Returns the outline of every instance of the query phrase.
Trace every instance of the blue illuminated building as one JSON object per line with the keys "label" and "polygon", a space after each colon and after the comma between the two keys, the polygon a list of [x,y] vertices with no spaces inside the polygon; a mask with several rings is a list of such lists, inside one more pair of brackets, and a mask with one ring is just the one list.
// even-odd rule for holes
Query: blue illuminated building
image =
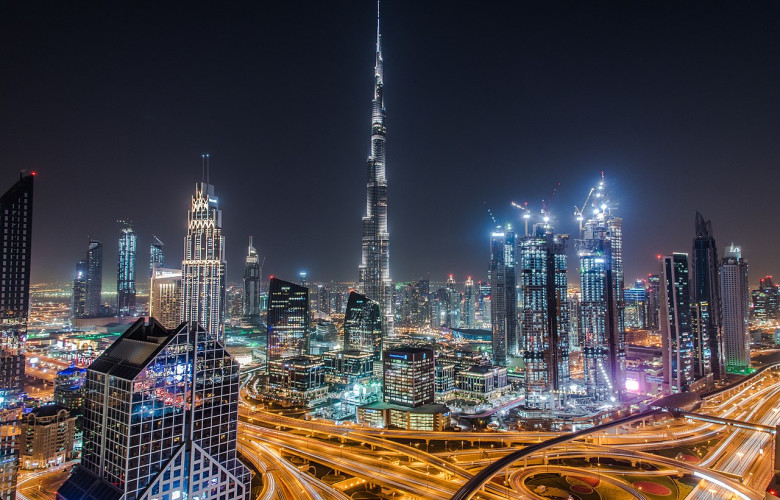
{"label": "blue illuminated building", "polygon": [[604,177],[597,187],[593,189],[592,217],[585,222],[576,246],[579,260],[581,294],[579,324],[579,340],[582,347],[585,387],[588,397],[596,401],[617,401],[624,391],[625,351],[624,298],[624,285],[622,251],[622,219],[612,214],[612,208],[605,189]]}
{"label": "blue illuminated building", "polygon": [[567,268],[566,245],[568,236],[556,234],[548,223],[534,225],[531,233],[521,238],[518,251],[519,279],[522,299],[521,306],[521,334],[520,345],[525,365],[525,405],[531,408],[552,408],[565,403],[569,389],[569,323],[567,303]]}
{"label": "blue illuminated building", "polygon": [[130,222],[120,221],[123,225],[119,241],[119,256],[117,278],[117,306],[119,316],[133,315],[135,311],[136,305],[135,267],[136,261],[136,249],[137,239]]}

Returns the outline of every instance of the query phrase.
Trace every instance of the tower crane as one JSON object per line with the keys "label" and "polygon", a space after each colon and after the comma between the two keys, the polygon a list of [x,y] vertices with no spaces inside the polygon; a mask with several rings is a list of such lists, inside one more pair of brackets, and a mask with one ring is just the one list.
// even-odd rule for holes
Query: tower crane
{"label": "tower crane", "polygon": [[523,215],[522,216],[524,220],[525,226],[525,235],[528,236],[528,222],[531,216],[531,212],[528,206],[528,201],[519,204],[513,201],[512,200],[511,205],[514,207],[519,209],[523,211]]}
{"label": "tower crane", "polygon": [[596,189],[592,187],[589,192],[585,200],[579,209],[575,204],[574,210],[574,214],[576,217],[579,224],[579,231],[581,236],[583,229],[583,221],[584,219],[583,212],[587,206],[595,190]]}
{"label": "tower crane", "polygon": [[542,209],[541,211],[543,215],[544,221],[547,224],[550,220],[550,207],[553,201],[557,195],[561,183],[559,180],[555,185],[550,196],[549,201],[542,200]]}

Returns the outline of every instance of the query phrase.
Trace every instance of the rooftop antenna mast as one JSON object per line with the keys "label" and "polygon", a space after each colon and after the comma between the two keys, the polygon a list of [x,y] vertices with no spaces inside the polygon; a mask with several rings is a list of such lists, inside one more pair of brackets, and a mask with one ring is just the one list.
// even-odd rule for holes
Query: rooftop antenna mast
{"label": "rooftop antenna mast", "polygon": [[210,154],[202,154],[202,179],[205,184],[209,184],[209,166]]}

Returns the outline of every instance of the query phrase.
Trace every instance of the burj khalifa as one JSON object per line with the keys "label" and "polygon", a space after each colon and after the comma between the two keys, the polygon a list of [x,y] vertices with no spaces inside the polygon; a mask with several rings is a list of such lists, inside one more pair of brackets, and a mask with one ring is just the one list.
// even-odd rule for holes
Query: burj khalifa
{"label": "burj khalifa", "polygon": [[377,29],[374,95],[372,110],[372,126],[370,154],[367,161],[367,197],[366,214],[362,220],[362,259],[359,269],[359,286],[363,294],[381,305],[383,319],[382,326],[383,338],[393,337],[393,288],[389,268],[389,246],[387,188],[385,152],[386,136],[383,75],[383,64],[379,16],[379,3],[377,3]]}

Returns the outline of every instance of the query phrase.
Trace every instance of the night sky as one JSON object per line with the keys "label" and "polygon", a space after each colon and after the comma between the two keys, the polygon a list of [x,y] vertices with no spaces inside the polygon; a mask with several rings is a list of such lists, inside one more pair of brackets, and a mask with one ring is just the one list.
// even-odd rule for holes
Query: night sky
{"label": "night sky", "polygon": [[[396,281],[415,279],[427,273],[436,282],[453,272],[460,283],[467,274],[486,279],[491,222],[483,204],[486,200],[500,219],[521,220],[509,201],[527,201],[536,208],[560,181],[562,185],[552,207],[559,231],[575,233],[574,211],[604,170],[623,219],[626,281],[657,270],[656,254],[691,250],[695,209],[711,220],[720,250],[733,239],[750,263],[751,283],[766,273],[780,273],[777,192],[780,185],[780,8],[776,2],[483,2],[386,0],[382,6],[388,127],[388,160],[391,274]],[[211,177],[223,211],[230,279],[240,278],[249,234],[266,259],[265,273],[292,280],[304,268],[313,280],[356,280],[360,253],[361,218],[365,210],[365,162],[369,149],[376,5],[369,0],[316,2],[4,2],[0,10],[0,188],[12,185],[21,169],[37,169],[32,281],[71,279],[91,235],[106,244],[105,283],[115,280],[116,219],[133,218],[139,236],[138,277],[147,279],[148,245],[154,233],[166,243],[168,265],[180,264],[190,196],[201,175],[200,154],[212,155]]]}

